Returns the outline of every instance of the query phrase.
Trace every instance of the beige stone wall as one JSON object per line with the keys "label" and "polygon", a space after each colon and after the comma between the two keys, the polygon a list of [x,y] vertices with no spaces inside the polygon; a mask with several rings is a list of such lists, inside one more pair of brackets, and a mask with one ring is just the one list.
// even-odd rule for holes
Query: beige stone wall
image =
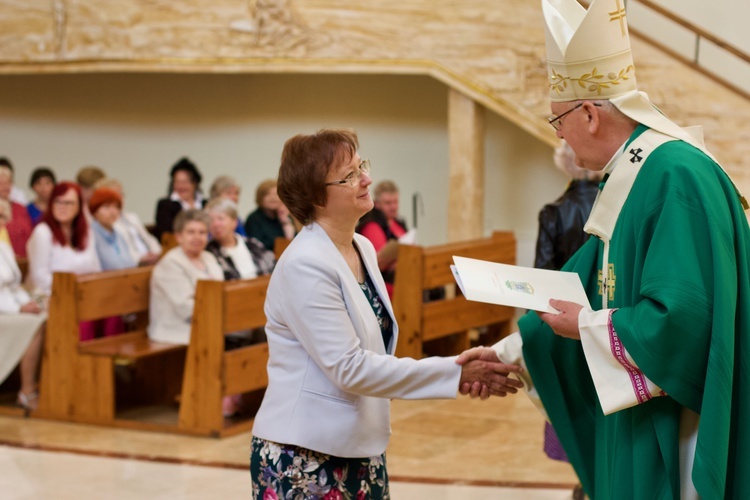
{"label": "beige stone wall", "polygon": [[[0,0],[0,73],[115,71],[386,73],[430,75],[470,97],[550,145],[556,139],[543,119],[548,113],[541,14],[538,1],[521,0],[255,0],[193,0],[176,2],[168,0],[137,0],[114,2],[107,0]],[[633,44],[640,86],[651,94],[653,101],[679,124],[704,124],[708,145],[745,191],[750,192],[750,144],[746,124],[750,115],[750,103],[636,39]]]}

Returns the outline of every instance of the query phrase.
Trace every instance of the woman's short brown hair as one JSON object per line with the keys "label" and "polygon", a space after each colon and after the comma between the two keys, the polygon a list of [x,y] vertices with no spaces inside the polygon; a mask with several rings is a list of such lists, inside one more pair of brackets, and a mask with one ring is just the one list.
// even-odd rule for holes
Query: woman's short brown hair
{"label": "woman's short brown hair", "polygon": [[289,210],[293,217],[305,226],[314,220],[316,208],[325,206],[327,202],[326,177],[331,169],[354,156],[359,146],[357,134],[354,130],[323,129],[312,135],[297,135],[286,141],[282,154],[277,190],[279,197]]}

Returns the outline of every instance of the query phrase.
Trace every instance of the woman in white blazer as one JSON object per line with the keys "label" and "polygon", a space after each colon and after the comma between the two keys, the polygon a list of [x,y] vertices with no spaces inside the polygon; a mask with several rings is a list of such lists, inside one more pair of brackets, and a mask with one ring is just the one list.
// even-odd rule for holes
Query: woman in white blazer
{"label": "woman in white blazer", "polygon": [[21,285],[22,277],[14,255],[13,249],[3,236],[6,231],[6,224],[11,218],[11,206],[8,201],[0,199],[0,384],[20,362],[21,387],[16,402],[27,410],[36,409],[38,399],[36,375],[41,357],[43,332],[46,316],[37,302],[33,300]]}
{"label": "woman in white blazer", "polygon": [[209,216],[199,209],[189,209],[180,212],[174,220],[174,231],[178,246],[169,251],[154,267],[150,283],[150,298],[148,335],[152,340],[185,345],[189,343],[192,317],[195,299],[195,293],[198,280],[208,280],[223,281],[223,273],[214,256],[204,250],[208,241]]}
{"label": "woman in white blazer", "polygon": [[460,383],[482,383],[494,394],[514,393],[521,383],[505,376],[519,367],[497,364],[457,365],[454,358],[429,358],[420,360],[393,357],[398,331],[372,243],[354,232],[358,219],[374,207],[369,192],[369,162],[358,157],[358,138],[353,131],[322,130],[314,135],[297,135],[284,144],[277,192],[294,217],[305,226],[284,252],[271,277],[265,305],[269,350],[268,387],[254,424],[250,466],[254,498],[295,498],[299,495],[332,498],[389,498],[384,452],[390,436],[390,399],[455,398]]}

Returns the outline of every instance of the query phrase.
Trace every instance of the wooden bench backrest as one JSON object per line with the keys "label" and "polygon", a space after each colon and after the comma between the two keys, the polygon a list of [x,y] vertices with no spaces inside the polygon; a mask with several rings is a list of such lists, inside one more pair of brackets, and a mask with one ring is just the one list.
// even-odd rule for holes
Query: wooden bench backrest
{"label": "wooden bench backrest", "polygon": [[290,245],[292,240],[290,240],[284,237],[277,237],[274,241],[274,246],[273,250],[277,261],[280,258],[285,249]]}
{"label": "wooden bench backrest", "polygon": [[153,267],[149,266],[123,270],[109,271],[76,276],[76,295],[77,317],[79,321],[95,320],[108,317],[148,311],[150,296],[150,279]]}
{"label": "wooden bench backrest", "polygon": [[491,237],[430,247],[400,245],[393,297],[394,310],[399,326],[398,356],[421,357],[422,342],[443,337],[464,330],[488,325],[509,319],[513,314],[513,309],[477,302],[467,301],[459,292],[458,296],[427,302],[423,300],[425,290],[456,284],[450,269],[454,255],[515,265],[515,238],[511,232],[495,232]]}
{"label": "wooden bench backrest", "polygon": [[93,419],[111,420],[114,412],[112,386],[103,382],[112,378],[111,363],[106,359],[80,355],[79,322],[114,316],[147,311],[149,304],[149,283],[152,267],[78,275],[71,273],[54,273],[40,382],[40,412],[55,418],[89,421]]}
{"label": "wooden bench backrest", "polygon": [[164,232],[161,236],[160,242],[162,247],[162,256],[172,249],[179,245],[178,244],[174,233],[168,232]]}
{"label": "wooden bench backrest", "polygon": [[266,369],[268,357],[268,347],[266,342],[224,352],[224,336],[229,333],[263,327],[266,321],[263,309],[270,276],[227,282],[205,281],[198,282],[184,377],[179,419],[180,428],[221,435],[224,427],[221,412],[221,396],[247,392],[265,388],[268,384]]}

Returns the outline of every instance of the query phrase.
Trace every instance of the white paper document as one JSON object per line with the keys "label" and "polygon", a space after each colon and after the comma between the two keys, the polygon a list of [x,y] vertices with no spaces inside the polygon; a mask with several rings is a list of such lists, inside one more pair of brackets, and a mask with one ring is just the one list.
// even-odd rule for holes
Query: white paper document
{"label": "white paper document", "polygon": [[548,304],[550,299],[557,299],[575,302],[589,308],[590,304],[578,275],[575,273],[523,267],[454,256],[453,258],[455,265],[451,267],[456,281],[465,297],[469,300],[554,313],[558,312]]}

